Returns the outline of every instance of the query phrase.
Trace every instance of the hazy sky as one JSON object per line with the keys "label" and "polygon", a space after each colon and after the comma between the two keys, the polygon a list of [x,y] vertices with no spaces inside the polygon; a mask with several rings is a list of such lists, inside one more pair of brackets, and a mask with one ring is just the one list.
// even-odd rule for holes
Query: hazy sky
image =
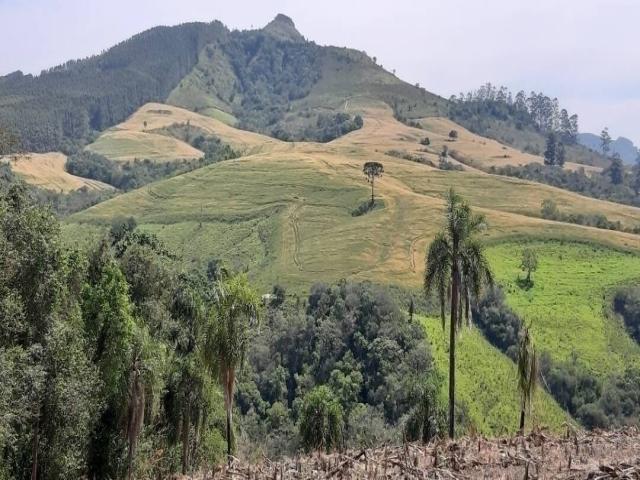
{"label": "hazy sky", "polygon": [[528,91],[535,89],[559,98],[562,105],[580,115],[581,131],[598,132],[607,124],[614,136],[623,135],[640,144],[640,0],[355,0],[321,0],[313,1],[273,0],[0,0],[0,75],[19,69],[33,73],[67,60],[96,53],[140,31],[159,24],[170,25],[187,21],[219,19],[230,28],[244,29],[263,26],[279,12],[291,16],[302,34],[317,43],[351,47],[366,51],[388,69],[396,69],[398,76],[412,83],[419,82],[429,90],[444,96],[475,88],[486,81]]}

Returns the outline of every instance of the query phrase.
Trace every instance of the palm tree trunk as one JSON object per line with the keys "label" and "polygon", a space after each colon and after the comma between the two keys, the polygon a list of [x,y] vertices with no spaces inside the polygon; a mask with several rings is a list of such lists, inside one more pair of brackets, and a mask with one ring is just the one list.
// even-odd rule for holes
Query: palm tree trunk
{"label": "palm tree trunk", "polygon": [[457,312],[459,300],[459,277],[455,259],[452,274],[453,279],[452,286],[451,306],[450,327],[449,364],[449,438],[454,439],[455,417],[455,346],[456,342]]}
{"label": "palm tree trunk", "polygon": [[182,474],[186,475],[188,470],[189,464],[189,443],[191,404],[190,399],[188,399],[184,414],[182,429]]}
{"label": "palm tree trunk", "polygon": [[227,445],[227,453],[229,466],[231,463],[231,457],[232,453],[231,442],[231,431],[232,413],[229,405],[226,410],[226,423]]}
{"label": "palm tree trunk", "polygon": [[32,463],[31,476],[31,480],[36,480],[38,475],[38,461],[39,439],[39,417],[35,424],[33,440],[32,445]]}
{"label": "palm tree trunk", "polygon": [[230,369],[225,372],[224,385],[226,416],[227,449],[228,463],[230,467],[231,464],[233,439],[232,438],[232,417],[233,395],[235,376],[235,369]]}

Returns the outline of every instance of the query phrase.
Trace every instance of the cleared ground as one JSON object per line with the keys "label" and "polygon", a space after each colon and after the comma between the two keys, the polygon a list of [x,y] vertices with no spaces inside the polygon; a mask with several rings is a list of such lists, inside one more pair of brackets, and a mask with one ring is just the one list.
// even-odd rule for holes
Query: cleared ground
{"label": "cleared ground", "polygon": [[614,432],[578,433],[567,430],[565,435],[553,436],[544,431],[535,431],[524,437],[505,437],[488,440],[480,436],[470,436],[450,441],[440,441],[427,444],[407,444],[325,454],[317,452],[291,458],[271,460],[255,452],[254,462],[236,460],[229,466],[221,466],[196,478],[252,478],[257,480],[281,478],[312,479],[330,479],[337,478],[357,480],[394,479],[421,479],[479,480],[492,479],[510,480],[543,479],[573,480],[584,479],[636,479],[640,477],[640,465],[637,454],[640,444],[640,435],[636,428]]}
{"label": "cleared ground", "polygon": [[24,179],[27,183],[54,191],[68,192],[85,187],[91,190],[103,190],[114,189],[109,185],[96,180],[87,179],[69,174],[65,169],[65,165],[67,158],[63,153],[54,152],[41,154],[32,153],[20,156],[0,158],[0,160],[8,163],[11,167],[12,171]]}

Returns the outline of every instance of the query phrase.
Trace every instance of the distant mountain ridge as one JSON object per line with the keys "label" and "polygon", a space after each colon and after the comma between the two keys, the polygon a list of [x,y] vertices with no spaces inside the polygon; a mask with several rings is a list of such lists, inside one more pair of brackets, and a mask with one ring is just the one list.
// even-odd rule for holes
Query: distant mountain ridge
{"label": "distant mountain ridge", "polygon": [[[611,143],[611,152],[619,154],[624,162],[630,164],[635,162],[640,154],[638,149],[631,140],[624,137],[619,137]],[[594,151],[601,151],[601,143],[600,138],[598,135],[591,133],[580,133],[578,136],[578,142],[582,145]]]}

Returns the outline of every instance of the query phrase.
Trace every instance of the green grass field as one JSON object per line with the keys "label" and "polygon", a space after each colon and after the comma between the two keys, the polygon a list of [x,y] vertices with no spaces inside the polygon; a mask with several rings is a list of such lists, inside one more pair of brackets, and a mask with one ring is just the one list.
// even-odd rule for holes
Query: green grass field
{"label": "green grass field", "polygon": [[[610,292],[615,286],[638,281],[640,277],[640,257],[634,254],[621,252],[588,244],[553,242],[520,243],[510,242],[488,248],[488,255],[498,281],[506,290],[508,302],[525,321],[531,324],[534,338],[540,349],[548,351],[554,359],[565,360],[575,353],[580,361],[591,371],[601,376],[622,371],[628,364],[640,362],[640,348],[626,333],[621,321],[609,312]],[[520,289],[516,278],[525,276],[519,269],[522,250],[529,247],[538,255],[538,271],[533,274],[534,286],[530,290]]]}
{"label": "green grass field", "polygon": [[[517,374],[515,365],[511,360],[489,344],[479,331],[474,326],[461,332],[457,343],[456,384],[457,401],[465,406],[470,421],[478,432],[489,436],[509,434],[517,431],[520,412],[519,394],[517,390]],[[527,420],[526,429],[534,426],[547,427],[553,430],[560,430],[563,424],[571,419],[544,390],[538,389],[532,403],[532,415]],[[448,322],[444,332],[439,318],[427,318],[423,320],[432,348],[432,353],[444,381],[441,395],[444,402],[448,400],[448,377],[449,353]]]}

